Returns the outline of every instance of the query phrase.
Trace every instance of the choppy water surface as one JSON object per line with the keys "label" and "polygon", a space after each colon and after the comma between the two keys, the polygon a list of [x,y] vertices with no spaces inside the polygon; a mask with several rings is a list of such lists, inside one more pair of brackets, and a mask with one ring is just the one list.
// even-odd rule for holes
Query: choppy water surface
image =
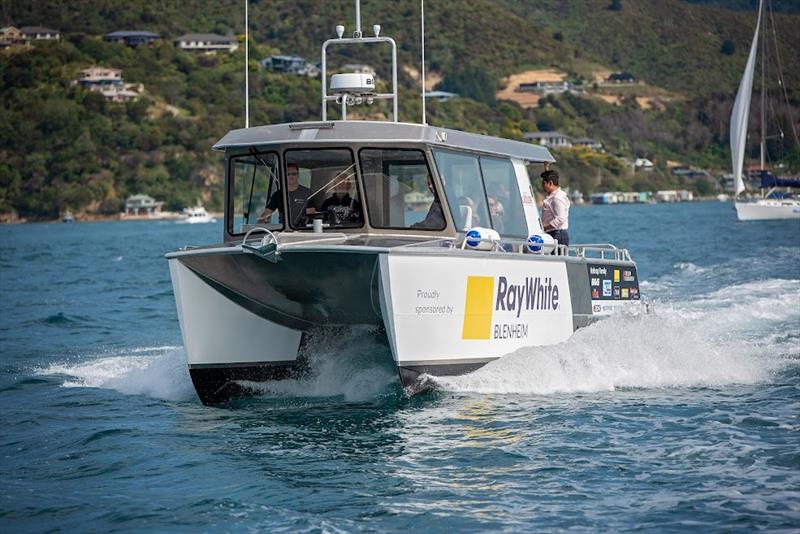
{"label": "choppy water surface", "polygon": [[652,314],[618,317],[594,324],[558,346],[519,350],[466,377],[435,378],[441,389],[432,395],[407,399],[399,388],[388,354],[370,330],[322,340],[314,365],[319,374],[305,381],[260,384],[263,395],[222,408],[203,407],[196,399],[188,377],[164,253],[183,245],[218,241],[222,226],[140,222],[0,227],[0,288],[4,308],[0,317],[0,530],[7,531],[196,531],[428,531],[673,530],[797,530],[800,526],[800,223],[793,221],[738,223],[730,204],[707,203],[686,205],[574,207],[571,232],[574,241],[611,242],[630,248],[639,264],[643,294],[654,302]]}

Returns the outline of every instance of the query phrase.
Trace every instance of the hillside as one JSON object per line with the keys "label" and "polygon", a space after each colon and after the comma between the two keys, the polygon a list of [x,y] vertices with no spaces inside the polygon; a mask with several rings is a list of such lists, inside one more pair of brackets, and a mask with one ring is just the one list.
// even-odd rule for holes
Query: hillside
{"label": "hillside", "polygon": [[[754,27],[753,13],[693,5],[679,0],[643,2],[596,0],[567,3],[551,0],[531,4],[517,0],[426,3],[426,54],[430,72],[442,77],[441,87],[468,97],[445,102],[429,102],[428,117],[431,123],[519,139],[528,131],[557,129],[574,136],[590,136],[602,141],[609,153],[627,157],[647,156],[657,162],[657,171],[642,177],[607,155],[556,154],[568,180],[583,191],[686,185],[666,173],[666,160],[723,168],[727,165],[727,120]],[[75,0],[66,5],[56,0],[41,0],[28,3],[0,3],[0,25],[42,25],[59,29],[65,35],[61,42],[0,51],[0,213],[15,211],[24,216],[54,217],[64,210],[114,213],[127,195],[143,191],[167,202],[170,208],[180,208],[199,199],[215,210],[222,206],[221,157],[209,147],[229,129],[243,125],[243,52],[206,56],[174,49],[171,39],[189,32],[243,33],[240,1],[154,3],[136,0],[121,4],[107,0]],[[344,23],[352,31],[352,1],[319,2],[251,2],[251,117],[254,124],[317,119],[319,80],[260,71],[256,60],[274,53],[299,54],[316,61],[321,41],[332,36],[335,23]],[[494,97],[508,76],[534,69],[557,69],[571,79],[588,79],[595,70],[629,71],[656,90],[673,96],[663,109],[646,109],[634,98],[614,97],[616,105],[571,95],[549,96],[530,109]],[[383,34],[397,38],[401,67],[401,119],[418,122],[420,115],[419,89],[413,77],[419,65],[418,2],[362,0],[362,15],[365,31],[379,21]],[[789,103],[777,91],[768,93],[786,137],[769,141],[772,154],[800,170],[800,150],[794,142],[789,116],[797,120],[800,97],[800,44],[800,16],[775,14]],[[70,84],[79,71],[94,64],[121,69],[126,82],[145,86],[141,97],[133,103],[113,103]],[[166,38],[159,45],[134,49],[101,41],[102,34],[122,29],[153,30]],[[379,80],[388,80],[388,64],[375,49],[357,59],[375,66]],[[333,59],[333,67],[355,59],[347,50]]]}

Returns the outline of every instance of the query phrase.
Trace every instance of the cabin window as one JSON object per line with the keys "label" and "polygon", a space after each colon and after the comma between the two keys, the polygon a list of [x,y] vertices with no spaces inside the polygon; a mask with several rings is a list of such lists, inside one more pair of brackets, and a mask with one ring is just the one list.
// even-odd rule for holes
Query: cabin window
{"label": "cabin window", "polygon": [[441,230],[447,227],[439,198],[434,185],[424,152],[420,150],[388,149],[362,149],[359,154],[365,193],[369,209],[370,222],[373,227],[393,229]]}
{"label": "cabin window", "polygon": [[276,214],[269,216],[265,213],[267,205],[276,200],[281,201],[277,178],[278,166],[278,155],[271,152],[254,153],[232,157],[229,166],[229,175],[232,182],[230,204],[230,211],[231,215],[228,220],[228,231],[233,234],[245,233],[250,225],[260,224],[272,229],[278,229],[282,226]]}
{"label": "cabin window", "polygon": [[473,155],[456,153],[436,150],[434,154],[440,177],[444,185],[447,201],[458,230],[466,230],[473,227],[479,226],[488,228],[492,226],[487,204],[487,200],[482,181],[479,158]]}
{"label": "cabin window", "polygon": [[512,163],[509,159],[480,156],[480,164],[493,228],[501,235],[513,237],[528,238],[528,229],[515,171]]}
{"label": "cabin window", "polygon": [[287,189],[289,197],[291,218],[289,222],[292,228],[300,230],[311,229],[315,218],[322,219],[324,228],[354,228],[363,226],[363,211],[356,179],[356,171],[353,153],[348,149],[313,149],[309,150],[288,150],[284,153],[287,179],[297,173],[297,187],[293,189],[293,184],[289,180]]}

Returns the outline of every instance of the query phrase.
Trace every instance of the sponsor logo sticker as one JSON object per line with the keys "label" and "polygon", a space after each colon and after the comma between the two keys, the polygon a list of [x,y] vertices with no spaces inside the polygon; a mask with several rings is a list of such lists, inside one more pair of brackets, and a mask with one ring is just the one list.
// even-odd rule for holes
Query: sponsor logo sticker
{"label": "sponsor logo sticker", "polygon": [[618,269],[614,269],[613,275],[613,279],[614,283],[619,283],[620,281],[620,270]]}
{"label": "sponsor logo sticker", "polygon": [[592,299],[599,299],[600,297],[600,293],[599,289],[595,288],[593,288],[591,293]]}
{"label": "sponsor logo sticker", "polygon": [[629,297],[629,289],[627,288],[622,288],[621,291],[621,297],[624,299],[628,299]]}
{"label": "sponsor logo sticker", "polygon": [[612,295],[612,284],[611,280],[603,280],[603,295],[604,297],[608,297]]}
{"label": "sponsor logo sticker", "polygon": [[[467,276],[464,320],[462,328],[462,339],[473,340],[524,338],[528,336],[528,323],[524,318],[520,319],[522,312],[541,311],[556,311],[560,309],[560,294],[558,284],[550,277],[525,277],[521,280],[510,279],[505,276],[498,276],[496,282],[494,276]],[[511,314],[518,322],[493,324],[494,312],[502,313],[503,318]]]}
{"label": "sponsor logo sticker", "polygon": [[622,276],[623,281],[628,282],[632,282],[635,280],[635,276],[631,270],[624,270]]}
{"label": "sponsor logo sticker", "polygon": [[597,304],[593,305],[593,313],[597,313],[601,312],[602,308],[601,305]]}
{"label": "sponsor logo sticker", "polygon": [[620,286],[616,285],[614,287],[614,297],[616,298],[620,298]]}

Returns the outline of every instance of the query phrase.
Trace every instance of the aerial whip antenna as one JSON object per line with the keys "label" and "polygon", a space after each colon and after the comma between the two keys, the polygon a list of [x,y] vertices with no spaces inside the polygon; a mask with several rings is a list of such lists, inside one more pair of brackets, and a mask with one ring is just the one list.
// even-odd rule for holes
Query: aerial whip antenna
{"label": "aerial whip antenna", "polygon": [[249,29],[248,6],[249,0],[245,0],[245,128],[249,128]]}
{"label": "aerial whip antenna", "polygon": [[421,73],[422,95],[422,124],[426,126],[426,101],[425,70],[425,35],[424,12],[424,0],[420,0],[421,10]]}

